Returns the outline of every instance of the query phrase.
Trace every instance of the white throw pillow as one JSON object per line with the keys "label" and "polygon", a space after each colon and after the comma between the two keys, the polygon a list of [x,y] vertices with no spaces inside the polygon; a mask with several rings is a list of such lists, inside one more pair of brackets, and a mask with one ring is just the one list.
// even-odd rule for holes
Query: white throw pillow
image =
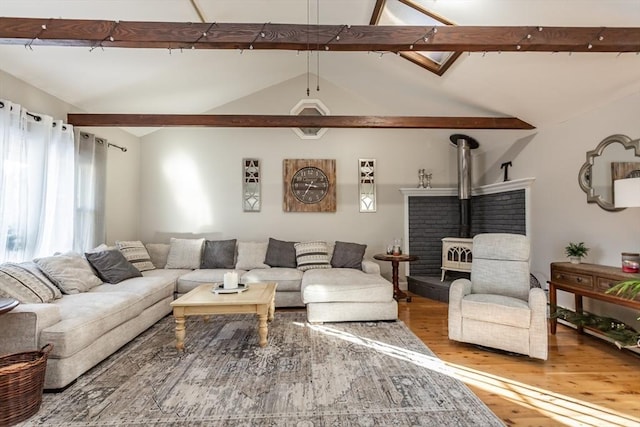
{"label": "white throw pillow", "polygon": [[270,268],[270,266],[264,263],[267,254],[268,242],[246,242],[240,241],[238,244],[238,252],[236,265],[236,269],[244,270],[261,269]]}
{"label": "white throw pillow", "polygon": [[204,238],[196,239],[189,239],[171,238],[170,243],[170,247],[165,268],[166,269],[197,269],[200,267],[204,241]]}

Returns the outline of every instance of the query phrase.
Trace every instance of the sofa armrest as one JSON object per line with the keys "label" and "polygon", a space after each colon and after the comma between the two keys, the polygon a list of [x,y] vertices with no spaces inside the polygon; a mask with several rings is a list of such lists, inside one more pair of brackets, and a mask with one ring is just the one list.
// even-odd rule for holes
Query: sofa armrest
{"label": "sofa armrest", "polygon": [[364,273],[371,274],[375,274],[380,275],[380,265],[375,262],[371,260],[363,260],[362,263],[362,269]]}
{"label": "sofa armrest", "polygon": [[0,329],[0,354],[8,354],[38,350],[40,348],[39,337],[42,330],[61,321],[59,307],[54,304],[20,304],[10,312],[0,315],[2,326]]}
{"label": "sofa armrest", "polygon": [[462,340],[462,300],[464,296],[471,293],[471,281],[467,279],[458,279],[451,282],[449,293],[448,318],[448,329],[449,339],[460,341]]}

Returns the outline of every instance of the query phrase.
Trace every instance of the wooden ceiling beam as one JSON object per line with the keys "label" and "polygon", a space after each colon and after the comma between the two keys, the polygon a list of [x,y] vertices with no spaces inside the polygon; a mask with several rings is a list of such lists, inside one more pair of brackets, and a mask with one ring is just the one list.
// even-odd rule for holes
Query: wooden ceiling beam
{"label": "wooden ceiling beam", "polygon": [[407,116],[323,116],[267,115],[219,115],[187,114],[104,114],[70,113],[67,118],[67,122],[75,126],[92,127],[214,127],[241,128],[283,128],[300,127],[343,128],[378,128],[401,129],[535,129],[532,125],[514,117],[429,117]]}
{"label": "wooden ceiling beam", "polygon": [[27,46],[59,46],[180,49],[257,49],[280,50],[381,51],[385,52],[420,51],[449,51],[486,52],[490,51],[521,52],[531,51],[550,52],[640,52],[640,27],[596,27],[472,26],[440,26],[435,33],[433,27],[409,26],[277,24],[267,23],[196,23],[53,19],[0,17],[0,44],[21,44]]}

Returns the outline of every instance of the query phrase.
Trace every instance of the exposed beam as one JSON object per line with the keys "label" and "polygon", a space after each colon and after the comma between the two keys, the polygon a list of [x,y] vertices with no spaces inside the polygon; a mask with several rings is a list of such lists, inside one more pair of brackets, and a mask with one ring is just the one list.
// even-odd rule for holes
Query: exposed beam
{"label": "exposed beam", "polygon": [[[640,52],[640,27],[558,27],[508,26],[494,27],[468,26],[440,26],[434,34],[433,27],[405,26],[275,24],[269,23],[200,23],[112,21],[0,17],[0,44],[8,44],[97,47],[189,49],[264,49],[277,50],[386,51],[397,52],[413,50],[418,51],[459,51],[481,52],[485,51],[610,52]],[[427,43],[422,39],[429,34]]]}
{"label": "exposed beam", "polygon": [[217,127],[240,128],[279,128],[302,127],[345,128],[382,128],[405,129],[535,129],[532,125],[514,117],[429,117],[407,116],[323,116],[267,115],[231,115],[155,114],[101,114],[69,113],[67,122],[75,126],[98,127]]}

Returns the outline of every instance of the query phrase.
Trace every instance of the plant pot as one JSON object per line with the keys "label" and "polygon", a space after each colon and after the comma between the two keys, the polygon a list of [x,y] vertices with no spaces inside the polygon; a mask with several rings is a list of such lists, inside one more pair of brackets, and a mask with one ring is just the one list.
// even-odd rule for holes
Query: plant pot
{"label": "plant pot", "polygon": [[573,256],[574,257],[569,257],[571,263],[574,264],[580,264],[581,262],[581,257]]}

